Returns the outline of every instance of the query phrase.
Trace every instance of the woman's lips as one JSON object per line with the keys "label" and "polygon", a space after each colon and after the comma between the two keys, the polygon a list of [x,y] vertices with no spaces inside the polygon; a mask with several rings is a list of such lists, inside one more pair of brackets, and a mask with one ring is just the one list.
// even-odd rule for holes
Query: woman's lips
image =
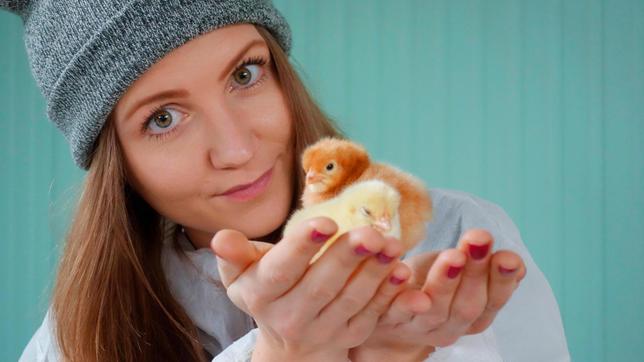
{"label": "woman's lips", "polygon": [[237,186],[217,196],[225,196],[235,200],[242,201],[250,200],[254,198],[263,192],[266,188],[270,181],[272,176],[273,168],[271,168],[259,178],[250,184],[247,185]]}

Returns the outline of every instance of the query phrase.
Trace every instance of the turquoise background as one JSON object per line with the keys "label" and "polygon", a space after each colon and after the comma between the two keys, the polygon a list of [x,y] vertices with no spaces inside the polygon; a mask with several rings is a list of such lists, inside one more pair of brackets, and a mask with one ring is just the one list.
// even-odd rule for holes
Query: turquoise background
{"label": "turquoise background", "polygon": [[[644,0],[475,1],[280,1],[274,1],[290,22],[295,37],[292,58],[321,106],[354,138],[364,143],[378,160],[389,161],[422,177],[430,186],[465,190],[500,204],[516,222],[534,258],[549,279],[561,309],[570,350],[575,361],[641,361],[644,357],[644,134]],[[44,101],[31,76],[24,49],[20,18],[0,11],[0,238],[3,248],[0,258],[0,361],[16,360],[42,319],[47,306],[61,242],[84,172],[74,166],[65,139],[46,119]]]}

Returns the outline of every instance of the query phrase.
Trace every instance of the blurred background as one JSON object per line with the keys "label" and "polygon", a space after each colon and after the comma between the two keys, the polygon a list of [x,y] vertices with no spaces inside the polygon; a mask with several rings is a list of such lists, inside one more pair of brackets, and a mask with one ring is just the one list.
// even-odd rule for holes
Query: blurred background
{"label": "blurred background", "polygon": [[[365,144],[375,157],[421,176],[430,187],[465,190],[501,205],[516,222],[532,255],[549,280],[561,310],[571,355],[575,361],[642,361],[644,354],[644,107],[644,0],[570,0],[514,1],[510,0],[408,1],[326,1],[276,0],[275,4],[287,18],[293,30],[292,60],[323,109],[353,138]],[[17,16],[0,11],[0,238],[4,249],[0,256],[0,361],[16,360],[41,321],[48,306],[60,247],[84,174],[73,163],[68,146],[60,132],[47,120],[44,101],[31,75],[24,48],[22,23]]]}

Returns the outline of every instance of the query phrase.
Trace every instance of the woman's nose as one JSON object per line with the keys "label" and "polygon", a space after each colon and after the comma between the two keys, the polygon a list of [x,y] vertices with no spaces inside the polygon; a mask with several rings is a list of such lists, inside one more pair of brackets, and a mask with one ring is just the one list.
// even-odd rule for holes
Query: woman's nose
{"label": "woman's nose", "polygon": [[218,112],[212,112],[209,116],[208,124],[210,124],[207,137],[209,138],[209,158],[212,165],[218,169],[227,169],[241,167],[253,158],[256,150],[256,140],[250,124],[237,115],[233,112],[224,108],[219,108]]}

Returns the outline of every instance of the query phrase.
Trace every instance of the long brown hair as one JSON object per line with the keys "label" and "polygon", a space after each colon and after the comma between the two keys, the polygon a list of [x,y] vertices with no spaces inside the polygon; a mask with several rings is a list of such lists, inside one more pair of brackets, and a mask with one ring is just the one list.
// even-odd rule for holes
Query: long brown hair
{"label": "long brown hair", "polygon": [[[98,139],[68,233],[55,284],[52,303],[57,340],[64,359],[71,361],[202,361],[207,358],[197,338],[197,330],[180,304],[173,298],[166,281],[161,264],[161,252],[164,238],[171,237],[176,245],[177,226],[162,217],[143,200],[128,183],[123,155],[111,117],[106,123]],[[269,47],[278,79],[287,101],[293,123],[294,159],[293,198],[291,208],[295,208],[302,189],[303,179],[299,157],[305,147],[323,136],[342,136],[337,128],[320,109],[308,93],[286,55],[271,34],[262,27],[255,26]]]}

